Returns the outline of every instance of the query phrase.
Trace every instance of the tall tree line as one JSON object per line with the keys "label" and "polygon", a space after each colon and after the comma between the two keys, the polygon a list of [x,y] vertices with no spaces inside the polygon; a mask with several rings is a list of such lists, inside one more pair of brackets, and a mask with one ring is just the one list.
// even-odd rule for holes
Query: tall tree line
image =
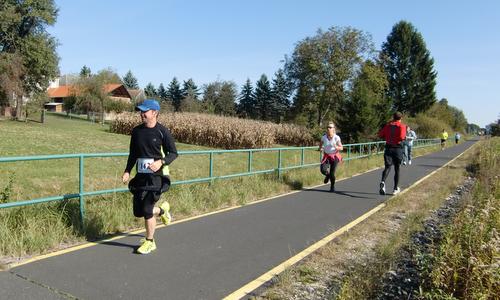
{"label": "tall tree line", "polygon": [[[435,106],[435,81],[437,74],[434,70],[433,60],[422,36],[410,22],[400,21],[394,25],[380,51],[376,51],[370,34],[351,27],[332,27],[325,31],[319,29],[315,34],[298,42],[290,56],[286,56],[284,66],[276,71],[270,79],[265,73],[253,83],[249,78],[239,90],[234,82],[217,80],[204,85],[200,89],[191,78],[181,83],[175,76],[166,86],[161,82],[157,88],[150,82],[145,88],[146,95],[157,99],[171,111],[194,111],[276,122],[292,122],[302,124],[312,128],[321,128],[327,120],[336,122],[346,141],[351,142],[374,139],[380,126],[388,120],[393,111],[398,110],[410,117],[426,111],[432,118],[442,114],[443,105]],[[453,115],[456,124],[451,124],[453,128],[466,127],[466,120],[462,113],[451,108],[446,108],[446,117]],[[128,86],[136,86],[136,81],[129,71],[122,81]]]}

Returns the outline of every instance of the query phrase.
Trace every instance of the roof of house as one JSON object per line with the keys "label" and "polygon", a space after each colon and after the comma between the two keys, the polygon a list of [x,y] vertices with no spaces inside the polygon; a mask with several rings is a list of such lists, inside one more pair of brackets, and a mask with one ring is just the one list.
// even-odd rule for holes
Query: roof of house
{"label": "roof of house", "polygon": [[[62,86],[55,88],[48,88],[47,92],[50,98],[65,98],[75,94],[77,92],[74,86]],[[127,90],[123,84],[105,84],[103,88],[106,93],[110,93],[117,94],[117,96],[127,96],[130,98],[132,98]]]}
{"label": "roof of house", "polygon": [[134,98],[138,96],[139,94],[143,93],[143,90],[139,89],[128,89],[129,94]]}
{"label": "roof of house", "polygon": [[48,94],[50,98],[63,98],[67,97],[71,95],[71,91],[70,90],[71,86],[59,86],[61,87],[53,88],[49,88],[47,91]]}

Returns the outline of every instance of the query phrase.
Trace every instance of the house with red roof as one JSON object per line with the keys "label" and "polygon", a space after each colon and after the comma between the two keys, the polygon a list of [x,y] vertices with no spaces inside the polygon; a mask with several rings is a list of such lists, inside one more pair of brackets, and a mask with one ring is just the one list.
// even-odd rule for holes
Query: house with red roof
{"label": "house with red roof", "polygon": [[[52,87],[47,90],[47,93],[51,101],[45,104],[45,108],[51,111],[62,112],[63,108],[64,99],[73,96],[78,95],[78,89],[73,85],[64,85],[60,86]],[[122,101],[127,103],[131,103],[132,97],[129,92],[123,84],[105,84],[103,87],[104,90],[108,95],[111,100]]]}

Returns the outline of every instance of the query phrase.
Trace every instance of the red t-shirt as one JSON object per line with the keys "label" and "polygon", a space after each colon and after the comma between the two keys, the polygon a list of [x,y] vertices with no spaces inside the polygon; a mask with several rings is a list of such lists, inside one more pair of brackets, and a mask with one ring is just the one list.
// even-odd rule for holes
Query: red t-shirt
{"label": "red t-shirt", "polygon": [[386,143],[386,144],[395,146],[400,145],[401,141],[403,141],[406,137],[406,125],[405,125],[399,120],[397,121],[392,121],[388,123],[380,130],[379,135],[380,137],[385,139]]}

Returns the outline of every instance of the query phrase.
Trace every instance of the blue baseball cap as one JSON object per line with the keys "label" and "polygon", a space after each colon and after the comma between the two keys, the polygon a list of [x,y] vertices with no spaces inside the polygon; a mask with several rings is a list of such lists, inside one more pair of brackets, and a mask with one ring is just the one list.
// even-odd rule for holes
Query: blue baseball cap
{"label": "blue baseball cap", "polygon": [[160,107],[159,102],[153,99],[145,99],[140,105],[136,106],[136,110],[139,110],[143,112],[150,110],[160,111]]}

